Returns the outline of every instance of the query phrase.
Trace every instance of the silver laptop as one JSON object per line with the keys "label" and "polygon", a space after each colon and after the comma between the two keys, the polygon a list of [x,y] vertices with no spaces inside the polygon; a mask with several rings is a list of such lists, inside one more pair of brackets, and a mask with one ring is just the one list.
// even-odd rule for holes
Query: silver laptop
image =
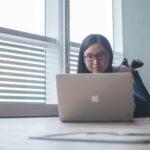
{"label": "silver laptop", "polygon": [[131,73],[99,73],[97,74],[61,74],[56,76],[57,85],[58,105],[59,117],[61,121],[133,121],[134,101],[132,92],[133,90],[133,81]]}

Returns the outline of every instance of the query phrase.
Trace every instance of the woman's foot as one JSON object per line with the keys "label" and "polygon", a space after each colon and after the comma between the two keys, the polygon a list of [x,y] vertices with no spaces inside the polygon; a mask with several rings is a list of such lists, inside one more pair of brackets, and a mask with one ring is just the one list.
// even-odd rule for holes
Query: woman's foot
{"label": "woman's foot", "polygon": [[129,68],[131,72],[137,69],[138,68],[142,67],[144,64],[142,61],[136,58],[132,60],[131,65],[129,65],[127,58],[123,58],[123,60],[121,64],[122,65],[123,65]]}
{"label": "woman's foot", "polygon": [[129,67],[128,61],[127,58],[123,58],[123,62],[122,60],[121,65],[123,65]]}
{"label": "woman's foot", "polygon": [[134,70],[143,66],[144,64],[142,61],[136,58],[132,60],[131,64],[131,68]]}

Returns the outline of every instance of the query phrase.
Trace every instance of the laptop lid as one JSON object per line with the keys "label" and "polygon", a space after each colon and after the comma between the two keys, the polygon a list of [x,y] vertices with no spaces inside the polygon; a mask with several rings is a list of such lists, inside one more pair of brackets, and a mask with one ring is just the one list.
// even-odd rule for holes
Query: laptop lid
{"label": "laptop lid", "polygon": [[100,73],[96,74],[60,74],[56,76],[57,85],[58,105],[59,117],[61,121],[132,121],[133,119],[134,102],[132,93],[133,89],[133,81],[131,73]]}

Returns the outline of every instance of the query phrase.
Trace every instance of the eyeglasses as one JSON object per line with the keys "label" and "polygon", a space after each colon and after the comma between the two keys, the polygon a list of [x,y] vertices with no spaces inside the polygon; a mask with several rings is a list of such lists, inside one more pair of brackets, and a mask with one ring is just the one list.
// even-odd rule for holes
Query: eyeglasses
{"label": "eyeglasses", "polygon": [[103,53],[99,53],[95,55],[89,54],[85,54],[84,57],[85,61],[90,62],[94,61],[96,59],[99,61],[105,60],[107,58],[108,54],[105,52],[101,52]]}

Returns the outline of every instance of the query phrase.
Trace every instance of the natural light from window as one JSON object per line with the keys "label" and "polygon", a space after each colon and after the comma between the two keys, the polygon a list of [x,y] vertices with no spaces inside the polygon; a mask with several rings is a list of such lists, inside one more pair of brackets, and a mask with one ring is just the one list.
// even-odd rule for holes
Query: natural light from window
{"label": "natural light from window", "polygon": [[70,54],[69,61],[70,65],[68,65],[69,67],[68,72],[72,73],[76,73],[77,71],[78,56],[79,52],[80,45],[85,37],[89,35],[90,34],[101,34],[105,36],[109,41],[113,49],[114,57],[113,64],[115,65],[119,65],[122,59],[122,49],[115,51],[113,46],[113,5],[112,0],[70,0],[70,43],[71,41],[70,48]]}
{"label": "natural light from window", "polygon": [[27,32],[40,35],[45,35],[45,0],[0,0],[0,27],[8,28],[21,31]]}
{"label": "natural light from window", "polygon": [[80,42],[89,34],[94,33],[98,33],[103,35],[107,37],[109,40],[112,46],[113,46],[113,30],[112,11],[112,0],[70,0],[70,41],[78,43],[82,43]]}

